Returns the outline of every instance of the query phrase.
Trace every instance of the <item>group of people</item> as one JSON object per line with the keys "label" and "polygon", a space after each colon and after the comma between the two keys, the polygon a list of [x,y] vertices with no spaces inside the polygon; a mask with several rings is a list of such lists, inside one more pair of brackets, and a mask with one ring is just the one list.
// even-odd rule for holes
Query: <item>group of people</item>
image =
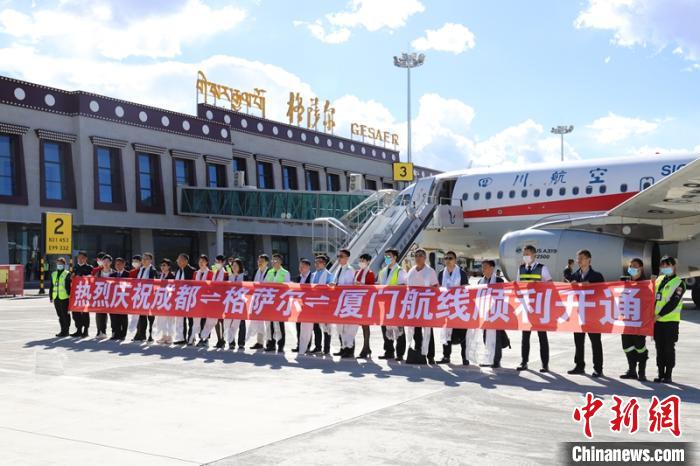
{"label": "group of people", "polygon": [[[250,281],[259,282],[348,285],[364,284],[455,287],[469,284],[469,275],[458,265],[456,252],[448,251],[444,254],[444,267],[438,274],[427,262],[427,252],[421,248],[414,251],[414,266],[407,271],[399,263],[399,250],[387,249],[384,253],[384,264],[377,275],[369,268],[372,258],[369,254],[360,255],[357,270],[350,265],[350,250],[342,249],[336,256],[337,266],[332,273],[328,267],[330,259],[327,255],[317,255],[314,260],[300,259],[296,277],[283,267],[283,257],[279,254],[257,256],[257,269],[249,276],[241,259],[218,255],[212,264],[206,255],[199,255],[196,268],[191,266],[189,256],[181,252],[174,263],[166,257],[156,266],[153,255],[147,252],[132,257],[129,269],[124,258],[98,253],[95,265],[89,265],[86,251],[80,251],[71,272],[64,258],[57,258],[51,277],[49,295],[54,304],[61,330],[56,337],[89,337],[90,313],[71,312],[76,331],[69,334],[70,322],[68,307],[71,279],[75,276],[88,276],[172,280]],[[247,340],[255,339],[250,349],[283,352],[286,340],[285,323],[228,319],[109,314],[111,337],[107,336],[108,315],[97,313],[95,319],[98,339],[124,340],[131,331],[135,342],[153,342],[154,326],[160,344],[208,346],[213,330],[216,336],[215,349],[244,350]],[[499,369],[503,350],[511,345],[505,330],[457,329],[382,326],[383,352],[379,359],[402,361],[411,364],[450,364],[453,345],[460,345],[462,365],[470,365],[469,357],[478,353],[482,365]],[[685,282],[676,275],[676,260],[665,256],[660,262],[660,274],[656,279],[656,292],[654,340],[656,344],[658,375],[654,382],[671,382]],[[361,326],[350,324],[296,323],[297,344],[291,351],[309,354],[331,355],[332,333],[339,338],[339,350],[332,355],[355,359],[356,340]],[[644,380],[648,352],[644,335],[622,335],[622,345],[630,367],[620,378]],[[528,245],[523,250],[523,258],[516,280],[524,282],[552,281],[552,276],[545,265],[537,261],[535,246]],[[567,266],[565,280],[571,282],[592,283],[605,281],[602,275],[591,267],[591,253],[584,249],[577,252],[578,271]],[[568,374],[585,374],[585,333],[574,333],[575,365]],[[593,377],[603,376],[603,353],[600,333],[588,333],[593,352]],[[493,260],[483,260],[480,284],[503,283]],[[549,347],[547,331],[538,331],[541,366],[540,372],[549,372]],[[528,369],[531,331],[522,331],[520,371]],[[635,257],[628,266],[628,280],[647,279],[642,260]],[[370,327],[362,325],[363,341],[358,358],[371,358]],[[435,361],[436,337],[442,345],[442,359]]]}

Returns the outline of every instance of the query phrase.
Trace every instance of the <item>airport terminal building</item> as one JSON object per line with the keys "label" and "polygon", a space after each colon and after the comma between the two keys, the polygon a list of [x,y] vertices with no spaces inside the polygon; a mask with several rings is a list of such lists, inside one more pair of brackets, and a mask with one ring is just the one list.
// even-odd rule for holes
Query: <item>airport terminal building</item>
{"label": "airport terminal building", "polygon": [[[398,187],[392,177],[392,163],[400,161],[398,151],[199,102],[195,116],[80,91],[66,91],[0,76],[0,263],[36,264],[40,251],[41,212],[69,212],[73,214],[73,249],[86,249],[91,256],[102,250],[125,258],[142,251],[153,251],[157,258],[174,257],[180,252],[215,254],[217,223],[223,228],[224,253],[247,258],[247,267],[253,267],[253,259],[259,252],[281,252],[289,265],[311,254],[311,220],[317,217],[342,215],[375,190]],[[416,166],[416,177],[434,175],[436,171]],[[362,186],[357,186],[358,177],[350,174],[363,174]]]}

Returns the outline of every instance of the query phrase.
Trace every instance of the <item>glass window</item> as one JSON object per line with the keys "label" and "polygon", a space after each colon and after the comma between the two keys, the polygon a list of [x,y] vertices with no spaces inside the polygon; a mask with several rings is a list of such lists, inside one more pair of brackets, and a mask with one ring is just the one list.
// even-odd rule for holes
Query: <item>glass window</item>
{"label": "glass window", "polygon": [[574,195],[578,195],[579,193],[579,186],[578,188],[577,186],[572,188],[572,194]]}
{"label": "glass window", "polygon": [[565,187],[561,187],[559,190],[559,195],[562,196],[566,195],[566,189]]}
{"label": "glass window", "polygon": [[540,191],[541,193],[540,189],[534,189],[533,192],[534,197],[539,197],[540,195]]}
{"label": "glass window", "polygon": [[626,183],[622,183],[620,187],[620,191],[623,193],[627,192],[628,188],[628,185]]}
{"label": "glass window", "polygon": [[232,160],[232,168],[234,172],[239,171],[241,171],[245,173],[245,179],[247,183],[247,168],[246,159],[242,157],[234,157]]}
{"label": "glass window", "polygon": [[194,161],[187,159],[175,159],[175,182],[177,186],[195,186],[194,165]]}
{"label": "glass window", "polygon": [[591,194],[593,190],[593,187],[589,185],[588,185],[585,190],[586,194]]}
{"label": "glass window", "polygon": [[469,197],[469,194],[468,193],[464,193],[462,196],[462,200],[465,201],[467,201]]}
{"label": "glass window", "polygon": [[152,207],[156,205],[155,198],[156,194],[155,189],[155,156],[151,154],[146,154],[140,153],[138,156],[139,197],[140,203],[145,206]]}
{"label": "glass window", "polygon": [[511,190],[509,193],[509,198],[514,198],[516,193],[515,190]]}
{"label": "glass window", "polygon": [[480,196],[480,193],[476,192],[473,195],[473,199],[475,200],[479,200]]}
{"label": "glass window", "polygon": [[297,170],[296,167],[284,165],[282,166],[283,184],[283,189],[288,190],[298,190]]}
{"label": "glass window", "polygon": [[319,172],[314,170],[305,170],[305,187],[307,191],[320,191],[320,179]]}
{"label": "glass window", "polygon": [[383,189],[394,189],[394,184],[390,182],[384,182],[382,183]]}
{"label": "glass window", "polygon": [[97,180],[98,190],[98,199],[100,203],[110,204],[119,201],[117,189],[120,188],[118,155],[115,149],[111,149],[106,147],[96,147]]}
{"label": "glass window", "polygon": [[227,186],[226,174],[226,170],[224,165],[210,163],[212,164],[207,164],[207,186],[214,188],[222,188]]}
{"label": "glass window", "polygon": [[258,161],[256,165],[257,167],[257,176],[258,180],[257,186],[261,189],[274,189],[274,181],[272,164],[267,162]]}
{"label": "glass window", "polygon": [[526,198],[528,194],[528,190],[526,189],[525,189],[521,191],[521,197]]}
{"label": "glass window", "polygon": [[605,186],[604,184],[599,186],[599,193],[602,194],[606,193],[607,187],[606,189],[606,184]]}
{"label": "glass window", "polygon": [[503,193],[504,195],[503,191],[498,191],[497,193],[497,197],[498,199],[502,199],[503,197]]}
{"label": "glass window", "polygon": [[[340,177],[338,174],[328,173],[326,178],[327,184],[327,190],[330,191],[340,191]],[[388,183],[384,183],[384,187],[387,187],[385,186]]]}
{"label": "glass window", "polygon": [[485,199],[489,200],[490,198],[491,200],[491,192],[489,191],[488,190],[485,194]]}
{"label": "glass window", "polygon": [[376,191],[377,189],[377,184],[375,180],[370,179],[366,179],[365,182],[365,188],[369,190],[373,190]]}
{"label": "glass window", "polygon": [[546,196],[551,197],[553,194],[553,189],[551,188],[547,188],[546,192]]}
{"label": "glass window", "polygon": [[65,168],[65,150],[60,142],[43,141],[44,151],[44,189],[46,200],[57,200],[59,201],[67,199]]}
{"label": "glass window", "polygon": [[2,134],[4,135],[0,135],[0,196],[14,196],[18,195],[15,161],[16,161],[15,153],[16,149],[12,136]]}

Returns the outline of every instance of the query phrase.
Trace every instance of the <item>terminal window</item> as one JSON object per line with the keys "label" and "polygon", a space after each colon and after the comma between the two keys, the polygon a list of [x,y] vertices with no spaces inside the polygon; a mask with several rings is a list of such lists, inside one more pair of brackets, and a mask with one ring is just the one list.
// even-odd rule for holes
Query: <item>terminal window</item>
{"label": "terminal window", "polygon": [[207,186],[211,188],[221,188],[226,187],[226,173],[225,166],[220,164],[207,164]]}
{"label": "terminal window", "polygon": [[305,170],[305,187],[307,191],[320,191],[320,179],[319,172],[315,170]]}
{"label": "terminal window", "polygon": [[41,144],[41,195],[42,205],[50,206],[75,207],[75,186],[73,182],[73,171],[70,153],[70,147],[66,143],[47,140],[43,140]]}
{"label": "terminal window", "polygon": [[298,188],[297,171],[296,167],[290,166],[282,166],[283,184],[283,189],[288,190],[297,190]]}
{"label": "terminal window", "polygon": [[267,162],[258,161],[257,164],[257,187],[260,189],[274,189],[274,185],[273,170],[272,164]]}
{"label": "terminal window", "polygon": [[16,142],[14,137],[9,135],[0,134],[0,196],[14,196],[18,195],[16,172]]}
{"label": "terminal window", "polygon": [[339,191],[341,190],[340,183],[340,177],[338,174],[328,173],[327,176],[327,191]]}

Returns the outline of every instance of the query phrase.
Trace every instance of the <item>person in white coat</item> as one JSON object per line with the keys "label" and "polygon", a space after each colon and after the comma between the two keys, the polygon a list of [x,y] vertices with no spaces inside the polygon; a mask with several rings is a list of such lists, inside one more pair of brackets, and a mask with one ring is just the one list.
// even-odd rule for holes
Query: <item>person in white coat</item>
{"label": "person in white coat", "polygon": [[[229,280],[228,273],[224,267],[225,259],[224,255],[217,255],[215,259],[215,263],[212,267],[211,276],[211,281],[217,282],[224,282]],[[204,325],[201,332],[201,338],[198,346],[208,346],[208,341],[212,331],[217,324],[219,320],[218,318],[206,318]],[[222,335],[218,335],[216,347],[218,349],[223,349],[225,345]],[[220,331],[218,328],[217,333]]]}
{"label": "person in white coat", "polygon": [[[502,348],[510,346],[509,340],[505,330],[487,329],[483,331],[483,341],[485,345],[486,353],[486,362],[479,364],[483,367],[501,368],[500,363],[502,356]],[[505,281],[496,274],[495,261],[491,260],[483,260],[482,265],[483,276],[479,281],[479,285],[488,284],[502,283]]]}
{"label": "person in white coat", "polygon": [[[236,341],[238,337],[239,350],[244,350],[245,344],[245,335],[241,336],[241,332],[245,332],[245,321],[238,319],[228,319],[224,321],[224,330],[228,336],[226,338],[229,343],[229,350],[236,350]],[[247,277],[244,271],[244,266],[242,260],[239,258],[235,258],[229,265],[230,269],[229,278],[229,282],[242,282],[247,280]],[[243,328],[241,331],[241,325],[243,322]]]}
{"label": "person in white coat", "polygon": [[[407,343],[409,346],[409,354],[406,359],[406,363],[414,363],[423,364],[427,361],[430,364],[435,364],[434,356],[435,350],[433,332],[431,327],[405,327]],[[415,264],[409,271],[407,275],[407,286],[434,287],[439,287],[437,275],[434,269],[427,264],[427,252],[423,249],[417,249],[414,253]],[[413,343],[413,352],[410,347],[412,341]]]}
{"label": "person in white coat", "polygon": [[[157,341],[158,344],[170,345],[174,341],[172,340],[175,324],[175,318],[167,316],[157,316],[155,322],[156,330],[160,333],[160,337]],[[172,280],[176,277],[171,270],[172,266],[170,259],[165,258],[160,261],[160,272],[157,279],[166,280]]]}
{"label": "person in white coat", "polygon": [[[265,322],[258,320],[251,320],[248,327],[248,331],[246,335],[246,341],[253,336],[256,338],[256,343],[249,348],[255,350],[260,350],[264,349],[265,337]],[[257,265],[258,267],[253,277],[253,281],[256,283],[260,283],[264,282],[269,268],[270,257],[266,254],[260,254],[257,259]]]}
{"label": "person in white coat", "polygon": [[[193,279],[197,281],[211,281],[213,274],[209,267],[209,259],[207,255],[201,254],[198,261],[199,268],[195,273]],[[201,332],[203,326],[206,319],[194,317],[192,332],[188,340],[188,345],[195,345],[196,338],[199,337],[199,341],[196,346],[208,346],[208,342],[202,337]]]}
{"label": "person in white coat", "polygon": [[[349,265],[350,251],[346,249],[340,249],[337,254],[338,268],[335,273],[332,282],[333,285],[340,286],[354,285],[355,279],[355,270]],[[340,351],[333,354],[342,358],[354,358],[355,340],[359,325],[355,324],[338,324],[337,327],[341,345]]]}

